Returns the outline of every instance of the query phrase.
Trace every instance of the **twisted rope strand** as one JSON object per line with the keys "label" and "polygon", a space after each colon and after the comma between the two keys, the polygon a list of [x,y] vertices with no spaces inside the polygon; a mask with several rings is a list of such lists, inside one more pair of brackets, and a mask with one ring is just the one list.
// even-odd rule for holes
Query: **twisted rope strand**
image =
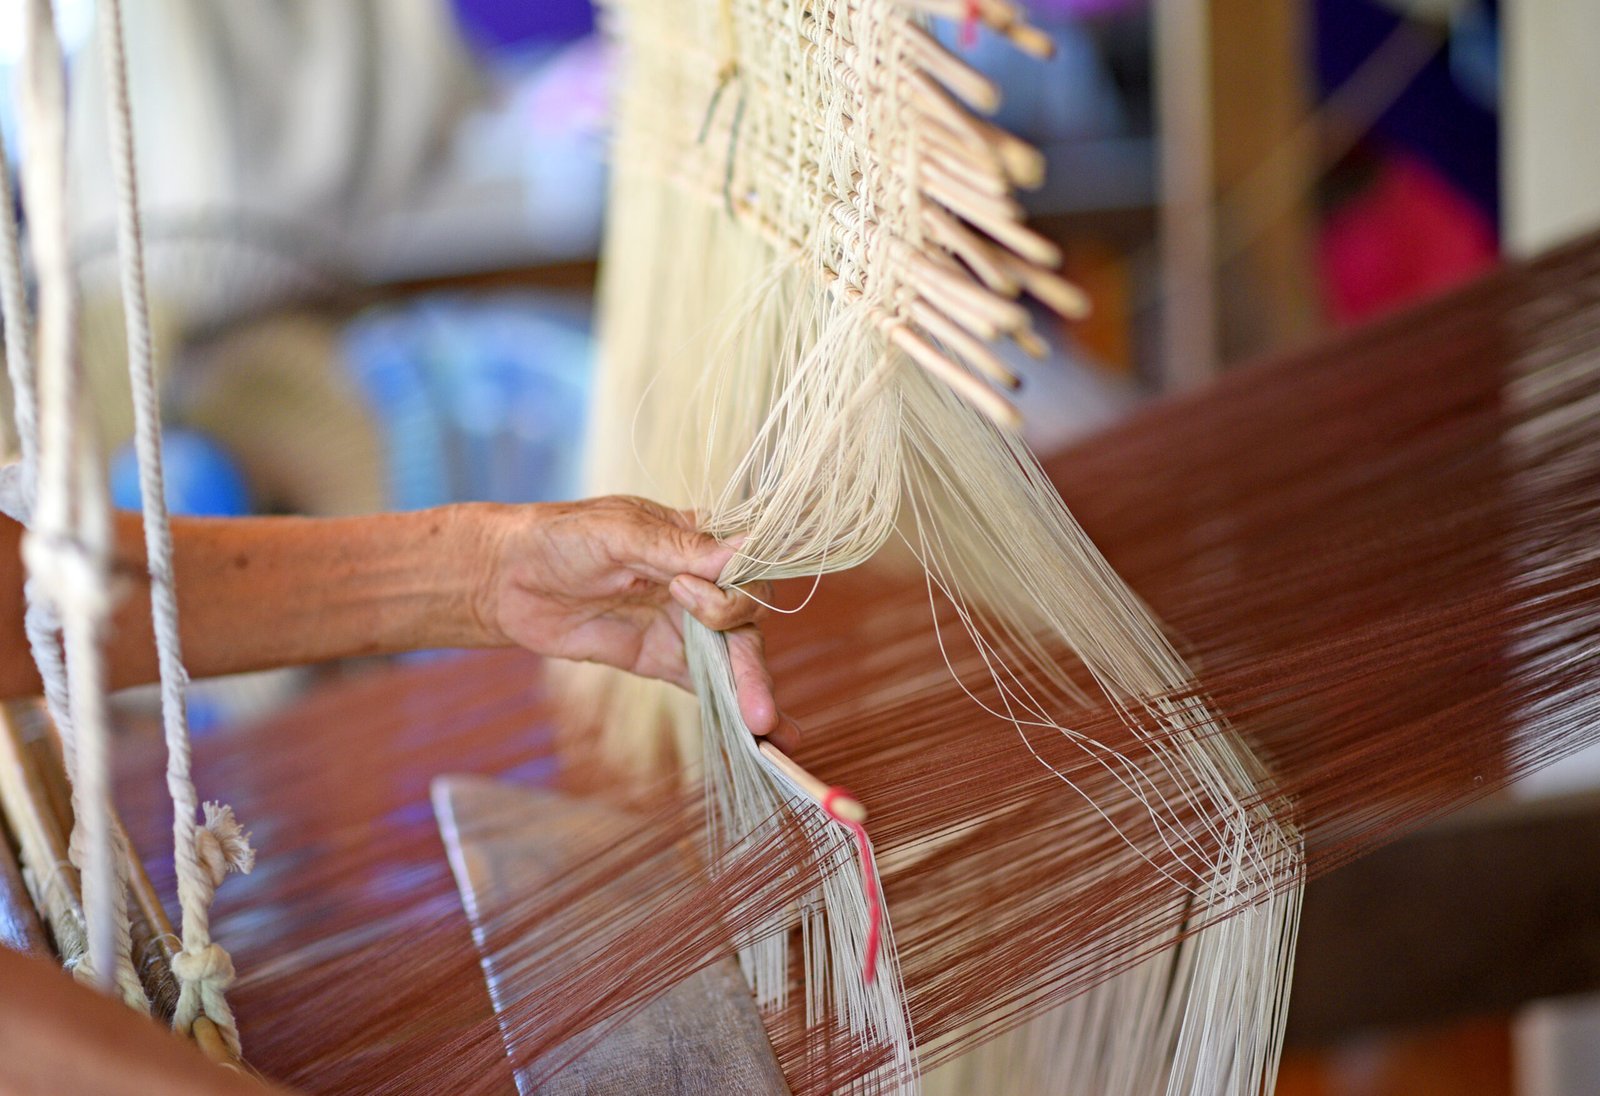
{"label": "twisted rope strand", "polygon": [[117,206],[118,255],[135,423],[135,438],[159,675],[163,730],[167,749],[166,785],[173,802],[173,840],[181,923],[182,949],[172,964],[181,989],[173,1026],[186,1033],[202,1014],[215,1022],[232,1054],[240,1053],[237,1025],[224,993],[235,975],[229,954],[210,938],[209,910],[215,891],[230,870],[250,871],[254,856],[230,808],[205,804],[206,825],[197,824],[198,796],[192,776],[185,694],[188,678],[182,654],[174,576],[172,535],[165,497],[160,414],[152,348],[133,133],[120,0],[102,0],[100,14]]}
{"label": "twisted rope strand", "polygon": [[20,99],[26,121],[23,189],[39,283],[39,353],[37,367],[37,427],[31,432],[37,455],[37,478],[22,493],[33,492],[32,524],[24,541],[28,634],[58,728],[71,784],[75,824],[70,853],[82,872],[88,955],[75,972],[109,990],[115,984],[132,1007],[149,1010],[132,961],[124,860],[113,828],[110,807],[110,746],[102,636],[113,607],[109,579],[111,523],[99,451],[83,414],[75,343],[77,304],[69,257],[66,215],[66,101],[62,55],[49,0],[30,0]]}

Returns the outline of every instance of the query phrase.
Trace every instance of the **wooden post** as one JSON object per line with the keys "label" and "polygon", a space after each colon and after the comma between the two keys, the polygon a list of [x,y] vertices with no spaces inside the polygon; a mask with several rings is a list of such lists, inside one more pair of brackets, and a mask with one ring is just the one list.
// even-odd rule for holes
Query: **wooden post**
{"label": "wooden post", "polygon": [[1154,7],[1154,60],[1159,141],[1158,187],[1159,203],[1158,236],[1160,257],[1159,290],[1161,295],[1160,382],[1168,391],[1197,387],[1216,374],[1218,349],[1210,119],[1210,76],[1208,0],[1158,0]]}

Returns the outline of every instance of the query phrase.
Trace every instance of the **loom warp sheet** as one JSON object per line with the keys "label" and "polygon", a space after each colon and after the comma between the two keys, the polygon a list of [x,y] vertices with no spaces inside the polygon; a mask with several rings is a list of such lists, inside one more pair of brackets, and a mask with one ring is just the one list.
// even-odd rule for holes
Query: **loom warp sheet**
{"label": "loom warp sheet", "polygon": [[[1210,699],[1270,762],[1317,873],[1593,739],[1600,702],[1600,441],[1591,425],[1600,401],[1600,246],[1591,240],[1317,352],[1239,372],[1200,396],[1164,406],[1051,462],[1049,471],[1092,538],[1178,635]],[[262,849],[262,869],[221,896],[217,915],[242,975],[234,995],[251,1058],[267,1072],[317,1091],[500,1091],[510,1076],[427,804],[427,778],[438,770],[508,773],[535,784],[555,779],[550,716],[532,659],[497,655],[393,674],[332,691],[269,723],[196,744],[197,765],[207,786],[227,788]],[[812,732],[801,761],[856,791],[870,806],[912,1014],[926,1057],[936,1060],[1075,993],[1144,950],[1166,893],[1158,874],[1085,805],[1096,800],[1132,833],[1141,823],[1085,755],[1054,740],[1032,743],[1088,794],[1080,797],[1021,748],[972,751],[969,732],[985,716],[952,683],[939,652],[922,581],[865,571],[829,578],[806,613],[773,621],[769,637],[783,705]],[[159,849],[158,757],[128,758],[120,796],[142,849]],[[1122,721],[1106,713],[1074,725],[1115,744]],[[964,846],[959,821],[992,815]],[[1137,939],[1105,940],[1113,924],[1137,925]],[[556,1040],[562,1018],[552,1012],[534,1027]]]}

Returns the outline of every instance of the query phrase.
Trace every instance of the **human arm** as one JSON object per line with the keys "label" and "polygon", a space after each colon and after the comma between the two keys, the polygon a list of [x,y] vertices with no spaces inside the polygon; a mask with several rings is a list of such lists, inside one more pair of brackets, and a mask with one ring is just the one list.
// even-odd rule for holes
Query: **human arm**
{"label": "human arm", "polygon": [[[741,593],[717,589],[713,581],[734,550],[694,530],[688,515],[635,498],[605,498],[573,503],[508,506],[465,504],[421,511],[346,518],[173,519],[174,559],[185,660],[196,677],[420,648],[522,646],[541,654],[604,663],[686,685],[679,625],[682,607],[729,636],[745,720],[754,732],[792,741],[794,730],[778,713],[754,621],[757,603]],[[113,688],[154,680],[156,671],[142,530],[138,515],[118,514],[116,571],[129,587],[116,612],[108,657]],[[0,698],[27,695],[40,690],[23,635],[19,526],[0,517],[0,630],[6,656],[0,662]]]}

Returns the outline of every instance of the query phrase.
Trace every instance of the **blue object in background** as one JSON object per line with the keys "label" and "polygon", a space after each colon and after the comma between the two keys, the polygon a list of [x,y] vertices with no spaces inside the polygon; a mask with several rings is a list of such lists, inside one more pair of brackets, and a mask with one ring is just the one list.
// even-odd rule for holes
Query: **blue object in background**
{"label": "blue object in background", "polygon": [[570,498],[577,494],[593,352],[586,305],[557,296],[522,294],[487,298],[438,295],[363,313],[345,331],[345,357],[379,424],[387,452],[390,505],[397,509],[414,509],[457,501],[531,502]]}
{"label": "blue object in background", "polygon": [[[241,516],[251,512],[249,489],[237,463],[223,447],[202,433],[186,429],[171,429],[164,432],[162,453],[167,507],[172,514],[195,516]],[[137,510],[142,506],[137,459],[133,444],[129,443],[119,450],[111,462],[110,491],[113,504],[120,509]]]}
{"label": "blue object in background", "polygon": [[[1479,84],[1462,85],[1452,65],[1452,50],[1442,49],[1375,121],[1374,136],[1425,159],[1471,199],[1497,225],[1500,207],[1500,139],[1498,115]],[[1323,96],[1343,84],[1395,29],[1403,17],[1379,0],[1316,0],[1312,7],[1316,71]],[[1457,27],[1480,42],[1497,24],[1497,0],[1484,0],[1476,5],[1478,24],[1458,19]],[[1496,78],[1496,72],[1468,65],[1472,79]]]}
{"label": "blue object in background", "polygon": [[524,0],[453,0],[457,18],[465,37],[478,48],[490,53],[513,52],[572,41],[593,32],[595,19],[590,0],[542,0],[535,4]]}

